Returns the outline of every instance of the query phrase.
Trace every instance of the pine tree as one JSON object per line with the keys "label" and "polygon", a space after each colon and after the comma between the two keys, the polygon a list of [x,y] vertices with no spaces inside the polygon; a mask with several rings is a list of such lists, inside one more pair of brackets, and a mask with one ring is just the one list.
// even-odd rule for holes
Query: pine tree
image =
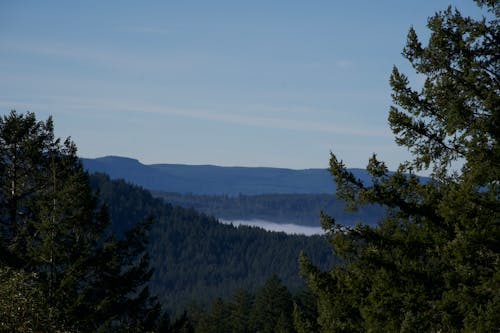
{"label": "pine tree", "polygon": [[211,307],[210,314],[209,312],[205,319],[206,321],[205,325],[201,325],[199,332],[216,333],[227,333],[231,331],[229,327],[229,312],[228,307],[221,298],[218,297],[213,300]]}
{"label": "pine tree", "polygon": [[63,331],[62,325],[55,320],[51,321],[47,313],[53,313],[57,310],[49,306],[40,288],[37,287],[38,277],[36,273],[28,273],[23,270],[6,267],[0,267],[0,332],[38,332],[42,333],[59,332]]}
{"label": "pine tree", "polygon": [[317,324],[317,316],[318,316],[316,303],[318,299],[312,293],[309,289],[305,289],[298,294],[294,297],[293,318],[295,330],[299,333],[313,333],[318,332],[319,328]]}
{"label": "pine tree", "polygon": [[250,318],[252,310],[253,304],[253,299],[252,295],[248,292],[242,289],[235,291],[229,304],[230,316],[229,321],[229,325],[231,329],[231,332],[248,333],[252,333],[251,327],[251,323]]}
{"label": "pine tree", "polygon": [[254,309],[252,316],[253,327],[255,332],[267,333],[280,332],[294,332],[293,323],[293,306],[292,297],[286,286],[284,286],[278,276],[272,275],[257,293],[255,300]]}
{"label": "pine tree", "polygon": [[[432,33],[426,47],[422,45],[413,29],[409,30],[407,44],[403,53],[417,72],[427,78],[420,91],[412,87],[407,77],[394,68],[390,81],[393,91],[394,104],[389,113],[389,123],[398,144],[408,148],[413,155],[411,160],[402,163],[396,172],[390,174],[385,164],[373,156],[366,167],[372,176],[372,185],[364,184],[345,169],[344,163],[331,154],[330,170],[337,184],[337,195],[346,200],[348,208],[355,209],[359,205],[375,203],[385,207],[387,214],[374,228],[362,224],[348,229],[325,215],[321,223],[330,232],[332,247],[342,261],[328,272],[322,272],[313,266],[305,256],[301,256],[301,270],[318,297],[319,324],[322,332],[386,332],[390,331],[411,332],[492,332],[500,327],[500,207],[500,148],[498,142],[500,134],[500,83],[499,76],[500,32],[498,22],[500,7],[498,1],[475,1],[488,11],[483,19],[474,19],[449,8],[430,17],[427,24]],[[414,174],[428,169],[432,179],[424,182]]]}
{"label": "pine tree", "polygon": [[52,118],[45,122],[37,121],[33,113],[19,114],[14,111],[0,119],[0,265],[36,276],[32,283],[33,295],[42,294],[47,309],[45,321],[56,324],[60,329],[83,331],[146,331],[154,329],[160,312],[159,304],[150,296],[145,284],[151,276],[146,248],[148,222],[138,224],[118,240],[109,230],[109,220],[105,207],[97,207],[97,197],[92,193],[87,175],[76,155],[76,147],[70,139],[63,141],[54,138]]}
{"label": "pine tree", "polygon": [[19,115],[14,111],[8,116],[0,118],[0,229],[2,236],[0,246],[0,260],[15,266],[22,266],[27,253],[26,242],[23,236],[28,233],[29,225],[28,207],[33,204],[33,199],[39,195],[48,185],[47,173],[48,166],[46,157],[60,144],[59,140],[54,140],[52,119],[50,118],[45,122],[37,122],[34,114]]}

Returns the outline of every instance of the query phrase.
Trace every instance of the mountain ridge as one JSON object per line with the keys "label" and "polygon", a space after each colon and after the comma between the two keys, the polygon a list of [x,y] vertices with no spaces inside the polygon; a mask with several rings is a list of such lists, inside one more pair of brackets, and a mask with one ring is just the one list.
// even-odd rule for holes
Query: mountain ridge
{"label": "mountain ridge", "polygon": [[[106,156],[98,158],[81,158],[83,165],[90,172],[103,172],[110,175],[112,179],[124,179],[130,182],[148,189],[169,192],[215,195],[255,195],[269,193],[302,194],[318,193],[331,194],[335,192],[335,187],[332,178],[327,169],[312,168],[306,169],[289,169],[285,168],[236,166],[232,167],[211,165],[164,164],[164,163],[147,165],[134,158],[115,156]],[[370,181],[369,173],[362,169],[350,169],[356,176],[366,183]]]}
{"label": "mountain ridge", "polygon": [[307,254],[315,264],[325,269],[331,266],[336,259],[331,254],[331,250],[325,237],[321,236],[288,235],[282,232],[269,232],[257,227],[239,226],[219,223],[217,219],[188,208],[173,205],[153,196],[150,191],[121,180],[111,180],[107,174],[95,173],[89,177],[91,188],[99,193],[99,202],[106,205],[111,224],[110,228],[119,237],[145,219],[152,218],[154,222],[148,232],[149,242],[148,248],[151,266],[154,270],[149,286],[168,311],[179,314],[191,304],[197,304],[206,308],[215,297],[228,297],[240,289],[254,291],[266,281],[271,275],[276,274],[291,291],[299,292],[305,285],[299,273],[298,258],[301,251]]}

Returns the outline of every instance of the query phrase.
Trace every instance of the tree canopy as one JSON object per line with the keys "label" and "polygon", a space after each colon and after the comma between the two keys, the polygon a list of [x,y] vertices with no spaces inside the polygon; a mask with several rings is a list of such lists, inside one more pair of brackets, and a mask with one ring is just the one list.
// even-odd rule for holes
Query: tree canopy
{"label": "tree canopy", "polygon": [[156,221],[149,231],[149,243],[150,261],[155,270],[149,285],[151,290],[158,298],[164,308],[174,315],[179,315],[193,303],[203,308],[208,307],[216,297],[226,299],[239,289],[243,289],[251,293],[255,292],[271,275],[276,274],[292,294],[306,287],[304,281],[300,276],[297,258],[301,250],[309,255],[312,262],[324,269],[328,268],[334,260],[330,255],[331,251],[327,242],[323,236],[288,235],[280,232],[269,232],[259,228],[247,226],[234,226],[220,223],[214,218],[190,209],[172,205],[152,196],[149,191],[121,180],[112,180],[104,174],[94,174],[89,177],[92,187],[99,190],[99,200],[106,203],[113,231],[118,234],[129,228],[144,216],[153,215]]}
{"label": "tree canopy", "polygon": [[0,118],[0,273],[2,277],[0,292],[2,299],[0,303],[0,330],[12,332],[97,331],[149,331],[155,329],[161,309],[157,301],[151,297],[145,284],[152,274],[146,249],[148,222],[138,223],[119,239],[110,231],[108,215],[105,207],[97,205],[97,198],[91,189],[88,177],[76,155],[76,147],[70,139],[62,141],[54,136],[52,118],[39,122],[33,113],[20,114],[14,111]]}
{"label": "tree canopy", "polygon": [[[499,74],[500,34],[498,22],[500,7],[498,1],[476,1],[486,12],[481,20],[466,16],[451,7],[429,18],[430,37],[425,47],[410,27],[403,55],[418,73],[426,78],[421,88],[411,84],[408,78],[395,67],[390,78],[394,105],[390,108],[388,121],[397,143],[411,151],[412,159],[402,162],[396,172],[390,174],[385,164],[373,154],[366,168],[372,176],[372,184],[368,186],[346,170],[345,165],[332,153],[330,161],[330,170],[337,184],[337,195],[343,198],[351,210],[365,204],[379,204],[386,208],[386,214],[375,227],[360,224],[353,228],[340,225],[332,218],[325,215],[321,222],[329,232],[334,251],[343,261],[325,273],[314,267],[305,256],[300,256],[302,272],[318,299],[320,332],[462,332],[490,332],[500,327],[500,179],[500,121]],[[427,171],[432,175],[429,181],[421,182],[415,173]]]}

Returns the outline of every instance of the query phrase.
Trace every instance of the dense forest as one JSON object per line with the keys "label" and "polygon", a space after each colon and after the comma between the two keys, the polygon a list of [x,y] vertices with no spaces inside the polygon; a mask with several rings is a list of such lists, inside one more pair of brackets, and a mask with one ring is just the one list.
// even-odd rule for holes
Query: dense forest
{"label": "dense forest", "polygon": [[[394,104],[389,110],[389,123],[398,144],[409,149],[412,157],[392,173],[374,154],[366,166],[372,182],[361,180],[332,152],[329,169],[336,184],[336,196],[345,201],[348,210],[372,204],[384,208],[384,214],[374,227],[368,224],[346,225],[324,213],[320,219],[330,245],[325,246],[324,237],[291,236],[252,228],[219,224],[215,218],[156,199],[148,191],[102,174],[88,175],[76,153],[75,143],[55,137],[52,117],[40,122],[31,111],[23,114],[13,111],[0,118],[0,332],[288,332],[292,333],[369,332],[496,332],[500,326],[500,158],[500,80],[498,72],[500,3],[492,0],[476,0],[477,5],[485,11],[483,19],[472,19],[449,7],[429,18],[430,36],[425,46],[410,27],[403,55],[426,82],[417,90],[396,67],[390,78]],[[430,180],[424,183],[415,173],[430,171]]]}
{"label": "dense forest", "polygon": [[282,280],[284,285],[292,292],[297,292],[305,287],[304,281],[300,278],[298,266],[298,256],[302,250],[312,257],[314,262],[324,268],[332,263],[333,258],[326,240],[320,236],[310,237],[265,231],[259,228],[242,226],[236,227],[219,223],[215,218],[199,213],[192,209],[187,209],[172,205],[152,196],[149,191],[129,184],[122,180],[110,180],[108,175],[95,174],[90,177],[92,187],[99,191],[100,202],[105,203],[109,212],[112,228],[118,234],[122,234],[136,223],[148,216],[152,216],[155,222],[149,233],[150,241],[150,261],[155,270],[151,282],[151,290],[156,294],[167,309],[176,313],[180,312],[188,305],[197,305],[205,307],[216,297],[228,297],[238,289],[242,289],[253,292],[274,274]]}
{"label": "dense forest", "polygon": [[99,191],[100,200],[107,205],[113,229],[118,235],[129,229],[137,222],[151,215],[155,221],[150,232],[150,261],[155,270],[152,279],[151,290],[158,296],[167,309],[176,313],[181,311],[190,303],[205,306],[215,297],[227,297],[239,288],[252,292],[262,285],[271,275],[276,274],[291,291],[296,292],[305,287],[304,281],[299,276],[298,257],[302,250],[312,257],[314,262],[323,267],[332,263],[331,251],[325,239],[320,236],[310,237],[265,231],[258,228],[241,226],[235,227],[219,223],[215,218],[199,213],[192,209],[187,209],[172,205],[152,196],[147,190],[129,184],[122,180],[111,180],[105,174],[93,174],[90,179],[93,188]]}
{"label": "dense forest", "polygon": [[215,298],[208,310],[190,309],[188,321],[194,332],[207,333],[224,333],[239,332],[243,333],[262,332],[300,332],[304,328],[314,328],[307,323],[314,322],[317,315],[316,304],[317,298],[307,290],[292,294],[277,276],[273,274],[254,294],[242,289],[237,291],[227,299]]}
{"label": "dense forest", "polygon": [[[221,224],[214,218],[195,211],[172,205],[152,196],[150,192],[121,180],[112,181],[104,174],[87,175],[76,153],[76,146],[69,139],[62,141],[54,137],[52,119],[37,121],[34,113],[19,114],[13,111],[0,119],[0,132],[2,155],[1,199],[0,278],[0,331],[13,332],[64,332],[69,331],[136,332],[155,331],[164,332],[205,327],[209,311],[213,311],[213,300],[219,297],[227,299],[243,291],[258,300],[265,286],[272,281],[286,297],[285,315],[289,313],[293,293],[299,295],[307,289],[299,274],[298,257],[302,250],[318,265],[325,269],[333,264],[333,257],[325,238],[320,236],[306,237],[266,231],[256,228]],[[266,321],[252,313],[253,325],[264,325]],[[250,311],[259,314],[260,307]],[[181,314],[189,309],[189,317]]]}
{"label": "dense forest", "polygon": [[226,220],[248,220],[257,219],[271,221],[275,223],[289,223],[310,226],[319,226],[320,214],[322,212],[334,217],[343,224],[353,226],[357,223],[373,225],[383,216],[384,212],[380,206],[365,206],[354,212],[345,210],[343,201],[339,200],[334,194],[273,194],[229,196],[225,195],[205,195],[170,193],[158,191],[152,191],[153,196],[163,199],[167,202],[187,208],[192,208],[200,212]]}

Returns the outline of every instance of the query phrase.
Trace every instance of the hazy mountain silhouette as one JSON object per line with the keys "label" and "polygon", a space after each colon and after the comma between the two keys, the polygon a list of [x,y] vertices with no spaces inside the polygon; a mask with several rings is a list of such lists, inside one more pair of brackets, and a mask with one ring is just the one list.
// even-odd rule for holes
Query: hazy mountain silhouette
{"label": "hazy mountain silhouette", "polygon": [[[224,167],[209,165],[154,164],[150,165],[141,164],[138,160],[124,157],[112,156],[108,156],[94,159],[81,158],[85,168],[90,172],[101,172],[109,174],[112,179],[123,179],[148,189],[170,192],[201,194],[221,194],[232,195],[245,194],[249,195],[269,193],[334,193],[335,187],[331,176],[326,169],[309,169],[297,170],[281,168],[259,167]],[[356,176],[365,182],[369,182],[369,174],[363,169],[350,169]]]}

